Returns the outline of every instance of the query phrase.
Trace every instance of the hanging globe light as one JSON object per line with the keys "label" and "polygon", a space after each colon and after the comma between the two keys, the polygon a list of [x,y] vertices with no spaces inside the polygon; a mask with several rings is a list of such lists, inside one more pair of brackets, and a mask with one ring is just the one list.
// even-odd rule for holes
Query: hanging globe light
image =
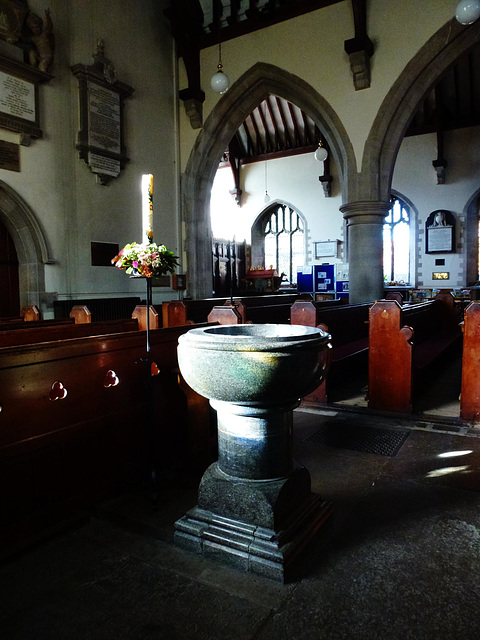
{"label": "hanging globe light", "polygon": [[458,22],[463,25],[468,25],[474,23],[480,16],[480,0],[461,0],[456,7],[455,16]]}
{"label": "hanging globe light", "polygon": [[328,156],[328,152],[326,148],[324,146],[323,148],[322,140],[320,139],[318,148],[316,150],[314,154],[315,159],[322,162],[326,160]]}
{"label": "hanging globe light", "polygon": [[217,93],[222,94],[226,92],[230,86],[230,82],[228,77],[223,70],[223,66],[221,60],[221,45],[219,42],[219,61],[217,67],[217,72],[212,76],[211,81],[211,89]]}

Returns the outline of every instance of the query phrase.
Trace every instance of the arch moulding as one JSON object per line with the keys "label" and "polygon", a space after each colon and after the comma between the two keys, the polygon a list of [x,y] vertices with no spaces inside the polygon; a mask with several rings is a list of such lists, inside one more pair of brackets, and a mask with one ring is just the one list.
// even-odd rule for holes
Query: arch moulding
{"label": "arch moulding", "polygon": [[17,253],[19,266],[20,305],[35,304],[40,305],[41,294],[45,292],[45,280],[44,265],[55,263],[50,253],[44,233],[33,211],[21,197],[10,187],[0,180],[0,218],[12,237]]}
{"label": "arch moulding", "polygon": [[480,41],[480,21],[468,27],[462,26],[453,18],[434,34],[407,65],[386,96],[375,119],[365,146],[362,165],[362,170],[356,189],[351,189],[350,198],[359,201],[389,201],[393,172],[398,151],[410,122],[420,102],[449,66]]}
{"label": "arch moulding", "polygon": [[324,98],[309,85],[298,77],[270,64],[258,63],[240,77],[220,99],[208,117],[191,153],[182,182],[182,196],[183,216],[185,221],[189,295],[195,298],[211,297],[212,293],[212,261],[210,216],[209,212],[210,192],[219,161],[229,142],[246,117],[271,93],[295,104],[307,113],[315,122],[325,138],[338,167],[343,199],[347,199],[351,180],[356,180],[356,165],[352,145],[344,128],[336,114]]}

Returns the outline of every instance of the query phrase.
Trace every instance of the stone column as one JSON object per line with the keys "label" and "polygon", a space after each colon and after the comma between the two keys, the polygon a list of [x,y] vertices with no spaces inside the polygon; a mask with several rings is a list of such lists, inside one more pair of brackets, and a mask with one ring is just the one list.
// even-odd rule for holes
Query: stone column
{"label": "stone column", "polygon": [[347,223],[348,248],[349,260],[349,301],[354,304],[382,299],[384,295],[383,268],[383,227],[386,216],[390,208],[390,203],[376,201],[370,202],[355,202],[346,204],[340,208]]}
{"label": "stone column", "polygon": [[[185,223],[185,246],[187,257],[187,292],[189,296],[195,299],[207,298],[212,296],[212,235],[209,210],[209,198],[206,194],[210,192],[211,184],[203,178],[195,183],[191,175],[183,178],[184,191],[183,204]],[[198,220],[203,220],[205,225],[199,224]]]}

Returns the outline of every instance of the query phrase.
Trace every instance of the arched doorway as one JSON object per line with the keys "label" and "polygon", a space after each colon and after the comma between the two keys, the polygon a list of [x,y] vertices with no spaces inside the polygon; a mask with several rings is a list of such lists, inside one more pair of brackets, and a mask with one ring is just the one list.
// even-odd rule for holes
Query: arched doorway
{"label": "arched doorway", "polygon": [[211,187],[221,157],[230,140],[248,114],[270,94],[277,95],[296,104],[314,120],[324,136],[338,167],[343,199],[348,199],[350,184],[356,182],[357,170],[352,145],[337,115],[321,95],[301,79],[273,65],[257,63],[237,80],[217,104],[207,119],[189,159],[183,181],[183,212],[185,221],[189,287],[188,294],[195,298],[211,297],[211,233],[209,205]]}
{"label": "arched doorway", "polygon": [[10,187],[4,182],[0,180],[0,222],[5,228],[9,235],[15,249],[18,261],[19,308],[29,304],[34,304],[41,308],[42,295],[45,291],[45,264],[51,264],[55,262],[51,255],[44,232],[33,211],[23,199]]}
{"label": "arched doorway", "polygon": [[0,317],[5,317],[18,316],[20,312],[19,280],[18,265],[18,258],[14,243],[6,227],[0,221]]}

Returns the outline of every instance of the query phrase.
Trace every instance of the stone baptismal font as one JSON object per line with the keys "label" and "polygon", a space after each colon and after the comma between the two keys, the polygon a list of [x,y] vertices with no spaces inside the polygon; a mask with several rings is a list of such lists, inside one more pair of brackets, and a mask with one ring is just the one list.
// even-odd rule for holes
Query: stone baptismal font
{"label": "stone baptismal font", "polygon": [[330,506],[319,496],[311,492],[310,472],[293,460],[292,445],[293,410],[298,406],[300,399],[315,389],[325,377],[330,363],[330,336],[319,329],[299,325],[245,324],[195,328],[180,337],[178,348],[179,366],[185,381],[198,393],[206,397],[217,412],[218,426],[218,460],[206,470],[200,483],[197,505],[175,524],[175,543],[181,547],[236,568],[285,582],[287,568],[330,515]]}

